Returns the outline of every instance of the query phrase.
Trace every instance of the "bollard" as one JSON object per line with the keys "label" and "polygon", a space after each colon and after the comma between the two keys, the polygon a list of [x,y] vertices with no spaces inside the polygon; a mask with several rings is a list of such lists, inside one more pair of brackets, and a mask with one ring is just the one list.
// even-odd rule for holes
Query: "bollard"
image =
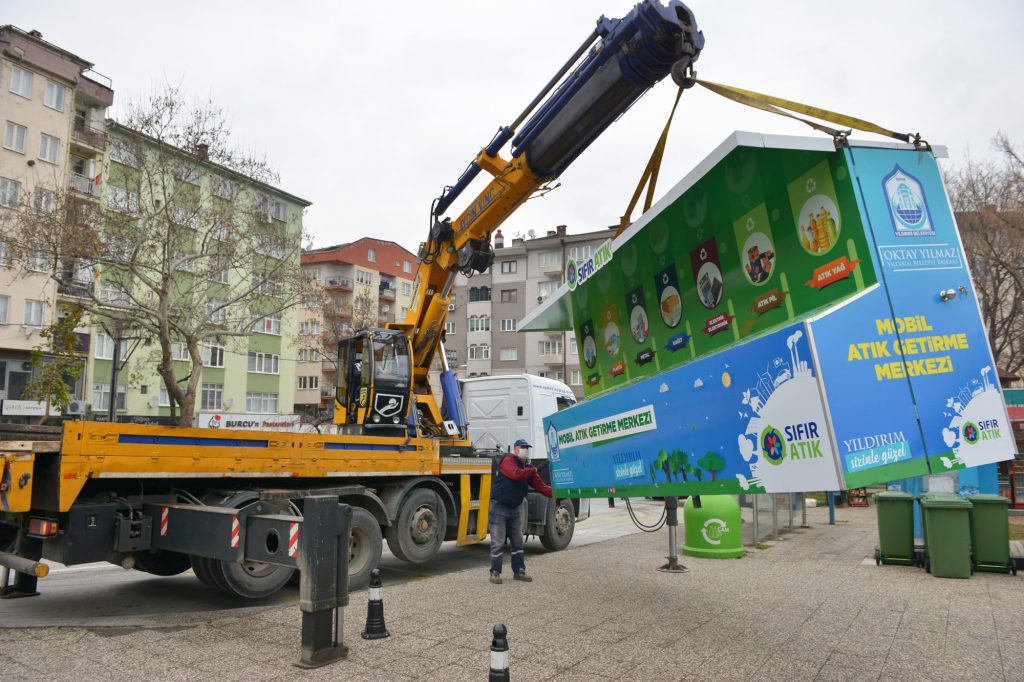
{"label": "bollard", "polygon": [[508,643],[506,638],[507,630],[503,624],[496,624],[493,629],[493,637],[491,647],[490,668],[489,673],[488,682],[510,682]]}
{"label": "bollard", "polygon": [[379,639],[389,637],[389,633],[385,626],[383,601],[382,596],[382,583],[380,577],[380,570],[375,568],[371,572],[371,577],[368,591],[369,597],[365,630],[361,633],[362,639]]}
{"label": "bollard", "polygon": [[829,517],[829,525],[835,525],[836,520],[835,517],[835,506],[834,493],[831,491],[827,491],[826,495],[828,503]]}
{"label": "bollard", "polygon": [[756,546],[759,542],[759,508],[758,501],[759,495],[755,493],[752,496],[752,505],[753,517],[752,530],[753,536],[752,545]]}
{"label": "bollard", "polygon": [[[678,524],[678,497],[665,497],[666,517],[666,523],[669,533],[669,550],[668,563],[656,569],[663,572],[678,573],[683,573],[688,572],[688,568],[678,562],[677,530]],[[694,496],[694,506],[699,508],[699,496]]]}

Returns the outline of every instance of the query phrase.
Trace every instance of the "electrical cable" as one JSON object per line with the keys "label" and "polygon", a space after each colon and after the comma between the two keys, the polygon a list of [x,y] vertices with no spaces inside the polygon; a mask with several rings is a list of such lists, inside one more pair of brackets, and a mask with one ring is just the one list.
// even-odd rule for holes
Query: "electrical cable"
{"label": "electrical cable", "polygon": [[623,498],[626,503],[627,510],[632,521],[637,528],[644,532],[651,533],[659,531],[665,525],[667,518],[667,509],[663,507],[661,517],[654,525],[648,526],[640,522],[633,509],[629,498]]}

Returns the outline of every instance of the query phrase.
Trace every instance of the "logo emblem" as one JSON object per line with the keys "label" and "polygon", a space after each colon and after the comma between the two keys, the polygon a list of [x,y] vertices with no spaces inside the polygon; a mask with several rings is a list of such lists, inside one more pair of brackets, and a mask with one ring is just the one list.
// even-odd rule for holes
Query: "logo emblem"
{"label": "logo emblem", "polygon": [[772,426],[768,426],[761,434],[761,446],[762,454],[767,461],[773,465],[777,465],[781,464],[785,457],[785,441],[781,433]]}
{"label": "logo emblem", "polygon": [[221,415],[215,413],[209,420],[207,426],[209,428],[216,429],[222,427],[221,420]]}
{"label": "logo emblem", "polygon": [[566,281],[569,290],[574,291],[577,285],[577,266],[575,260],[570,257],[567,261],[565,273]]}
{"label": "logo emblem", "polygon": [[729,528],[723,520],[716,518],[709,518],[703,525],[701,529],[701,534],[706,543],[713,545],[720,545],[722,540],[722,536],[729,532]]}
{"label": "logo emblem", "polygon": [[976,424],[967,421],[963,428],[963,435],[964,439],[967,443],[972,445],[977,443],[979,439],[979,430]]}
{"label": "logo emblem", "polygon": [[897,165],[883,180],[883,188],[887,201],[895,235],[899,237],[916,236],[931,236],[936,233],[931,222],[923,187],[917,179]]}
{"label": "logo emblem", "polygon": [[374,410],[383,417],[392,417],[400,412],[404,404],[402,396],[390,394],[375,393]]}
{"label": "logo emblem", "polygon": [[549,457],[549,461],[560,461],[560,457],[558,441],[557,431],[553,424],[550,423],[547,434],[547,438]]}

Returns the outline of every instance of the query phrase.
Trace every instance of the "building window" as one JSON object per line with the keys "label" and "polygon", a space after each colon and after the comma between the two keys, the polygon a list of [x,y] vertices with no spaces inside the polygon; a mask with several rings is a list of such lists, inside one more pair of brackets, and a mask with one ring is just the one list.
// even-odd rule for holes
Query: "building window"
{"label": "building window", "polygon": [[27,259],[27,267],[30,271],[37,272],[49,272],[49,260],[47,252],[43,250],[37,250],[30,253]]}
{"label": "building window", "polygon": [[20,199],[20,183],[14,180],[0,177],[0,205],[14,208],[18,206]]}
{"label": "building window", "polygon": [[445,326],[445,331],[446,335],[452,335],[456,334],[456,323],[451,321],[446,321]]}
{"label": "building window", "polygon": [[402,295],[406,296],[411,295],[412,291],[412,287],[411,283],[407,282],[403,282],[401,285],[401,291]]}
{"label": "building window", "polygon": [[469,291],[469,302],[486,301],[491,301],[491,292],[489,287],[471,287]]}
{"label": "building window", "polygon": [[278,259],[283,259],[285,251],[285,246],[282,239],[270,235],[262,234],[257,234],[252,236],[253,249],[256,253]]}
{"label": "building window", "polygon": [[412,271],[412,263],[408,260],[403,260],[403,272],[407,273],[411,273]]}
{"label": "building window", "polygon": [[518,348],[514,347],[509,347],[507,348],[502,348],[500,352],[500,361],[516,361],[518,358]]}
{"label": "building window", "polygon": [[46,134],[42,132],[41,137],[39,156],[40,159],[51,163],[57,163],[60,151],[60,139]]}
{"label": "building window", "polygon": [[229,179],[218,176],[214,176],[213,181],[213,194],[218,197],[227,200],[233,199],[235,194],[235,187],[233,182]]}
{"label": "building window", "polygon": [[126,141],[119,138],[114,138],[110,140],[109,153],[109,158],[113,161],[136,168],[140,166],[137,156],[136,149]]}
{"label": "building window", "polygon": [[564,375],[563,371],[560,370],[555,372],[555,379],[558,381],[564,381]]}
{"label": "building window", "polygon": [[0,295],[0,324],[8,324],[10,297],[5,295]]}
{"label": "building window", "polygon": [[518,298],[518,290],[514,289],[506,289],[500,291],[500,301],[504,303],[513,302],[517,302]]}
{"label": "building window", "polygon": [[64,112],[64,104],[65,90],[64,86],[47,79],[44,95],[43,102],[45,106],[49,107],[61,112]]}
{"label": "building window", "polygon": [[175,361],[180,361],[191,362],[191,357],[187,345],[183,342],[171,342],[170,347],[170,351],[171,359]]}
{"label": "building window", "polygon": [[107,203],[112,209],[128,213],[135,214],[139,213],[139,195],[124,188],[109,184],[107,187]]}
{"label": "building window", "polygon": [[209,279],[214,282],[223,283],[227,283],[229,278],[230,261],[227,256],[214,256],[210,258],[208,265],[209,273]]}
{"label": "building window", "polygon": [[559,286],[559,282],[549,281],[542,281],[538,283],[538,298],[543,300],[555,292]]}
{"label": "building window", "polygon": [[170,399],[168,389],[164,384],[159,387],[158,400],[158,407],[170,407]]}
{"label": "building window", "polygon": [[24,325],[32,327],[41,327],[43,324],[43,319],[44,301],[26,299],[24,310]]}
{"label": "building window", "polygon": [[538,342],[538,351],[540,355],[556,355],[562,353],[562,341],[543,340]]}
{"label": "building window", "polygon": [[557,251],[544,251],[539,253],[538,254],[538,265],[542,268],[546,268],[550,266],[561,266],[561,254]]}
{"label": "building window", "polygon": [[582,384],[581,370],[572,370],[570,374],[570,381],[571,385],[578,386]]}
{"label": "building window", "polygon": [[570,354],[574,355],[578,354],[576,338],[571,338],[569,341]]}
{"label": "building window", "polygon": [[17,67],[12,67],[11,81],[9,87],[9,91],[26,98],[31,98],[33,74],[30,72]]}
{"label": "building window", "polygon": [[223,388],[223,384],[203,383],[201,389],[201,397],[200,406],[202,410],[218,410],[222,409]]}
{"label": "building window", "polygon": [[253,332],[258,333],[276,335],[281,335],[281,316],[278,314],[264,317],[254,322],[252,329]]}
{"label": "building window", "polygon": [[517,260],[506,260],[501,262],[501,273],[506,274],[511,274],[517,272]]}
{"label": "building window", "polygon": [[[114,339],[106,333],[95,333],[95,339],[94,343],[95,347],[95,358],[99,360],[112,360],[114,356]],[[123,361],[128,358],[129,343],[122,342],[120,350],[120,360]]]}
{"label": "building window", "polygon": [[517,325],[517,320],[514,318],[506,318],[501,320],[501,331],[506,332],[512,332],[516,331]]}
{"label": "building window", "polygon": [[[109,409],[110,405],[110,384],[93,384],[92,405],[92,409],[98,411],[104,411]],[[126,410],[126,386],[122,385],[118,385],[117,389],[116,410],[121,411]]]}
{"label": "building window", "polygon": [[224,361],[225,355],[225,346],[221,344],[213,342],[204,342],[202,348],[202,359],[205,367],[216,368],[223,368],[225,365]]}
{"label": "building window", "polygon": [[246,395],[246,411],[252,413],[258,413],[269,414],[276,413],[278,409],[278,395],[275,393],[266,393],[248,392]]}
{"label": "building window", "polygon": [[588,244],[583,245],[573,246],[569,248],[569,257],[578,263],[590,258],[592,254],[592,246]]}
{"label": "building window", "polygon": [[275,374],[279,374],[279,368],[280,356],[276,354],[272,354],[259,352],[248,352],[248,371],[254,373]]}
{"label": "building window", "polygon": [[55,193],[52,191],[43,187],[35,187],[33,194],[33,207],[38,213],[45,214],[53,213],[55,206]]}
{"label": "building window", "polygon": [[299,330],[300,334],[313,335],[319,335],[321,332],[321,325],[319,321],[314,320],[312,321],[304,321],[300,323],[300,328]]}
{"label": "building window", "polygon": [[27,127],[8,121],[6,125],[4,143],[5,148],[21,153],[25,152],[25,143],[27,132]]}
{"label": "building window", "polygon": [[477,345],[469,345],[468,354],[469,359],[474,360],[485,360],[490,358],[490,350],[488,344],[481,344]]}
{"label": "building window", "polygon": [[316,375],[312,375],[308,376],[298,376],[298,390],[313,390],[319,388],[319,381],[320,377]]}
{"label": "building window", "polygon": [[356,270],[356,279],[357,283],[365,285],[372,285],[373,281],[373,273],[361,270]]}
{"label": "building window", "polygon": [[376,261],[376,250],[370,247],[367,252],[367,256],[368,262],[375,263]]}
{"label": "building window", "polygon": [[491,317],[484,315],[478,316],[471,316],[468,318],[469,328],[469,332],[483,332],[490,331],[491,327]]}

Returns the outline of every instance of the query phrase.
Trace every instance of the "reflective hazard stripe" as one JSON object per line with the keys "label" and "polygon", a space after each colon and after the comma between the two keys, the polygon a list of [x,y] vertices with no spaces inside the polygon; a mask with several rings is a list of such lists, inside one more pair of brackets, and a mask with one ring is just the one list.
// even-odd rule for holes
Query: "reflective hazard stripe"
{"label": "reflective hazard stripe", "polygon": [[165,538],[168,534],[168,525],[169,527],[168,517],[169,511],[167,507],[162,507],[161,514],[160,531],[160,535]]}
{"label": "reflective hazard stripe", "polygon": [[239,522],[237,516],[232,518],[232,524],[230,546],[233,548],[237,548],[239,544],[240,527]]}
{"label": "reflective hazard stripe", "polygon": [[299,525],[298,523],[291,523],[290,525],[288,554],[291,558],[297,556],[298,549]]}

